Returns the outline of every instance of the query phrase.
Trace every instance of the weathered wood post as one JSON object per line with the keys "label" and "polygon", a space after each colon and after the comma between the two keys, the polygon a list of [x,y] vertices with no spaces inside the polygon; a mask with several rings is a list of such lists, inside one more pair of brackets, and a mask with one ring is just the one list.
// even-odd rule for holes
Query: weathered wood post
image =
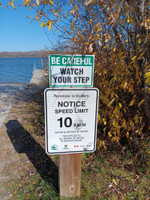
{"label": "weathered wood post", "polygon": [[61,156],[60,154],[59,167],[59,182],[60,196],[70,198],[81,196],[80,195],[81,175],[81,154],[66,154],[68,155],[63,154]]}

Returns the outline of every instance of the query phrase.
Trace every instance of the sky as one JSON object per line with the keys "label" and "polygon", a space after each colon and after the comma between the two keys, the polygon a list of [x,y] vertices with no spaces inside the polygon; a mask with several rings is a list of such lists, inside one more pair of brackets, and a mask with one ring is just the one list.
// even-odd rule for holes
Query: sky
{"label": "sky", "polygon": [[[16,9],[13,9],[13,6],[6,8],[6,1],[8,4],[8,0],[0,0],[0,1],[3,5],[0,9],[0,52],[3,52],[10,51],[8,52],[25,51],[44,50],[47,46],[50,50],[52,46],[52,45],[49,41],[50,38],[51,41],[52,40],[54,44],[56,39],[57,40],[56,36],[56,32],[55,35],[51,32],[48,39],[46,35],[44,29],[39,25],[42,23],[35,21],[30,22],[32,20],[26,17],[29,16],[35,16],[35,14],[33,10],[29,11],[29,8],[25,7],[16,6]],[[21,3],[21,0],[17,0],[14,2],[18,3]]]}

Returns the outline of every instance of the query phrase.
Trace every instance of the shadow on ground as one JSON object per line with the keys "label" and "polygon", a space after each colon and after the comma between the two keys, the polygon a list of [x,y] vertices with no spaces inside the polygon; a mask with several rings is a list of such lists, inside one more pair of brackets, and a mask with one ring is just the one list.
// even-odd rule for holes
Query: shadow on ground
{"label": "shadow on ground", "polygon": [[57,167],[48,156],[45,152],[45,151],[40,144],[36,142],[36,141],[27,130],[25,130],[19,122],[18,120],[10,120],[9,122],[5,124],[7,128],[7,133],[17,153],[25,153],[30,161],[36,169],[37,171],[44,180],[51,184],[53,184],[53,185],[57,192],[58,190],[58,172]]}

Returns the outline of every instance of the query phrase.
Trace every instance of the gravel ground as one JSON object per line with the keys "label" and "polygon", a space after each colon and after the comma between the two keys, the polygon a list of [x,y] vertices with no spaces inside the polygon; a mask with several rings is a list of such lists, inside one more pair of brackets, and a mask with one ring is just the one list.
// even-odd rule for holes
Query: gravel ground
{"label": "gravel ground", "polygon": [[[16,84],[0,84],[0,139],[0,193],[0,200],[4,200],[13,199],[13,193],[12,195],[10,184],[11,186],[11,181],[18,178],[22,175],[24,168],[24,166],[30,164],[30,162],[27,157],[24,156],[24,160],[19,154],[14,147],[11,140],[11,135],[13,135],[13,131],[17,129],[18,131],[19,127],[19,122],[21,125],[24,114],[24,113],[21,112],[22,108],[30,101],[34,100],[34,94],[38,92],[38,91],[42,91],[46,88],[46,84],[43,84],[43,78],[41,75],[37,85],[35,85],[33,79],[32,80],[34,85]],[[36,79],[37,81],[37,77],[35,77]],[[14,122],[18,122],[18,124],[16,123]],[[41,80],[41,85],[40,83]]]}
{"label": "gravel ground", "polygon": [[27,87],[27,85],[25,84],[0,84],[0,127],[2,126],[3,122],[6,118],[12,107],[12,105],[14,102],[15,97],[20,94],[18,93],[23,90],[23,89]]}

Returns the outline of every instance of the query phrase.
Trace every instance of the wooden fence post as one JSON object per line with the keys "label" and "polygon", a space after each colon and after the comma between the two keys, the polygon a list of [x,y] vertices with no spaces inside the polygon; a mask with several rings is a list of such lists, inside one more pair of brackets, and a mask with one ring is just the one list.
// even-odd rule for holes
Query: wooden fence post
{"label": "wooden fence post", "polygon": [[81,176],[81,154],[62,154],[61,156],[60,154],[59,167],[59,182],[60,196],[70,198],[76,197],[80,196]]}

